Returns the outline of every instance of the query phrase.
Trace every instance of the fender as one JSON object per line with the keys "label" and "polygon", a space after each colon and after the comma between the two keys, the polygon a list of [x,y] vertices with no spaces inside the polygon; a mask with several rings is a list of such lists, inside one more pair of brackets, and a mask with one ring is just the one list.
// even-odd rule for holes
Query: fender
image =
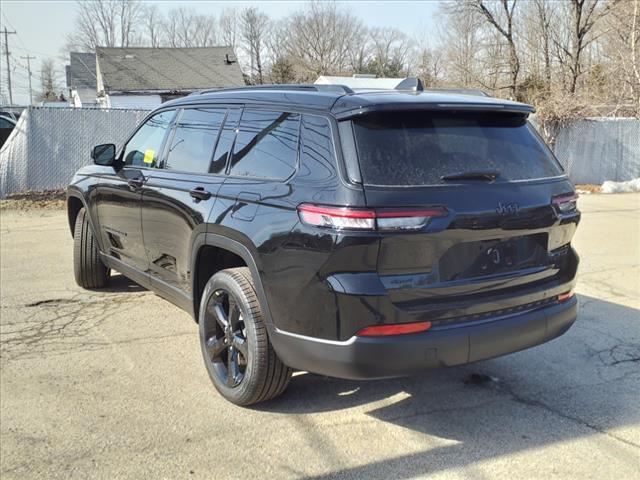
{"label": "fender", "polygon": [[91,209],[88,208],[86,200],[81,189],[74,185],[70,185],[67,190],[67,203],[66,207],[69,226],[72,237],[74,234],[74,227],[71,223],[71,219],[69,216],[69,198],[73,197],[74,198],[80,200],[85,211],[91,227],[98,244],[100,252],[105,252],[101,245],[102,241],[101,235],[99,235],[99,231],[95,223],[93,218]]}
{"label": "fender", "polygon": [[[191,272],[195,272],[199,249],[206,245],[225,249],[237,255],[242,258],[249,269],[254,283],[254,287],[258,296],[267,327],[273,327],[273,321],[257,264],[251,251],[244,245],[238,241],[218,234],[210,233],[201,233],[196,236],[192,245],[191,266]],[[195,293],[197,290],[197,276],[192,274],[191,277],[193,297],[193,311],[194,319],[198,321],[199,304],[200,300]]]}

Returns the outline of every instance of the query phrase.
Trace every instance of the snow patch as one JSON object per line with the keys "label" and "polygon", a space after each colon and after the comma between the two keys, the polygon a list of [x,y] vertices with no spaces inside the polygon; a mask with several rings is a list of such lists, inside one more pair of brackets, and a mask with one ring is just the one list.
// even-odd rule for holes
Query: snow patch
{"label": "snow patch", "polygon": [[619,193],[640,192],[640,177],[632,180],[623,182],[606,181],[602,184],[601,191],[603,193]]}

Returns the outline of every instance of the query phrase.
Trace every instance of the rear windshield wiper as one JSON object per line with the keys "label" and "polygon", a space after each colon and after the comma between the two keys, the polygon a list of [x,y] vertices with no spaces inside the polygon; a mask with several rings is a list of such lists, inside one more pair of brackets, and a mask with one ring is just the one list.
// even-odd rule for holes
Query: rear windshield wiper
{"label": "rear windshield wiper", "polygon": [[471,171],[458,173],[447,175],[442,176],[441,179],[445,181],[458,180],[487,180],[489,181],[494,180],[500,175],[500,171],[491,171]]}

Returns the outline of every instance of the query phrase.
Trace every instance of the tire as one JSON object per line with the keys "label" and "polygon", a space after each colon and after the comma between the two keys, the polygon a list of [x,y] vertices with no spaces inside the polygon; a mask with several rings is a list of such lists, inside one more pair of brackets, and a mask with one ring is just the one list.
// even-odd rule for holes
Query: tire
{"label": "tire", "polygon": [[237,405],[246,406],[275,398],[284,392],[291,378],[292,370],[281,362],[270,343],[260,306],[249,270],[245,266],[220,271],[211,277],[204,290],[199,311],[199,326],[201,347],[204,361],[210,377],[218,392],[227,400]]}
{"label": "tire", "polygon": [[110,276],[110,270],[104,265],[99,256],[99,252],[98,247],[84,208],[82,208],[77,215],[74,230],[74,272],[76,283],[80,286],[87,289],[93,289],[102,288],[108,285]]}

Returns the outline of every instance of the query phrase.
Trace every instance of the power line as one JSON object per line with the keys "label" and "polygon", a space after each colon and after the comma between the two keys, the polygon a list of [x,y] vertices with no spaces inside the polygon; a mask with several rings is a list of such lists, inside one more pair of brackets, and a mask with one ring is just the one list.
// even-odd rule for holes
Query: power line
{"label": "power line", "polygon": [[9,57],[8,34],[17,34],[16,30],[12,31],[8,31],[5,26],[4,30],[0,32],[4,34],[5,40],[5,54],[6,58],[7,78],[9,97],[9,105],[12,106],[13,104],[10,70]]}

